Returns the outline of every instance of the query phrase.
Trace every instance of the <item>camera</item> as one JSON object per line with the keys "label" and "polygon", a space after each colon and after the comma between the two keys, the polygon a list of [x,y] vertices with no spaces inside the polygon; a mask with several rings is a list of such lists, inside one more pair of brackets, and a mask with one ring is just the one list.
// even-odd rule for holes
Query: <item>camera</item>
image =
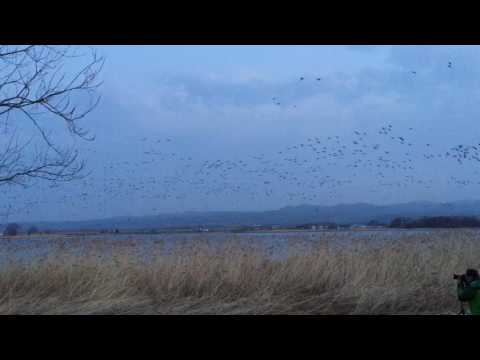
{"label": "camera", "polygon": [[453,274],[453,279],[456,280],[460,280],[460,281],[465,283],[467,282],[466,277],[466,275],[464,274],[458,275],[460,274]]}

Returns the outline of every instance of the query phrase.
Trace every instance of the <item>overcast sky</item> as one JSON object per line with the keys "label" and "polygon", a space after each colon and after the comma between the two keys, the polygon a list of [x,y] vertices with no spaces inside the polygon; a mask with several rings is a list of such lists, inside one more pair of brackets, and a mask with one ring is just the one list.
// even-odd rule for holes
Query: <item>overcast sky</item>
{"label": "overcast sky", "polygon": [[[322,205],[361,202],[380,204],[413,201],[448,201],[464,199],[478,199],[480,162],[471,160],[462,162],[443,156],[451,147],[479,145],[480,47],[472,46],[258,46],[96,46],[97,50],[107,58],[103,72],[102,100],[99,107],[81,124],[97,136],[93,143],[78,142],[92,175],[84,181],[56,187],[39,182],[28,189],[10,187],[0,199],[4,208],[10,206],[17,209],[11,220],[75,220],[114,216],[131,216],[173,212],[215,210],[265,210],[308,203]],[[312,151],[313,137],[317,151],[327,148],[321,156]],[[216,161],[218,168],[200,171]],[[380,133],[382,127],[390,126],[388,135]],[[364,150],[364,155],[354,154],[356,147]],[[334,149],[346,147],[342,156]],[[355,131],[363,134],[359,144]],[[400,164],[408,164],[412,168],[402,169]]]}

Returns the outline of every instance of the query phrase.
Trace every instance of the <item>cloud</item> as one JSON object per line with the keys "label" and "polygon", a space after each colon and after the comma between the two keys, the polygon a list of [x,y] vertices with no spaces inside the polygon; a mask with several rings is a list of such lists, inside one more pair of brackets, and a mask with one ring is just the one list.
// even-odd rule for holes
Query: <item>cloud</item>
{"label": "cloud", "polygon": [[[393,47],[390,62],[405,65],[378,69],[367,69],[351,74],[338,72],[318,81],[313,77],[306,76],[305,80],[293,79],[281,82],[274,82],[256,79],[238,81],[219,76],[183,75],[158,77],[125,84],[110,95],[112,99],[109,105],[125,109],[125,122],[129,117],[139,130],[148,131],[171,132],[183,137],[210,136],[215,133],[215,140],[222,144],[222,139],[230,139],[233,134],[240,139],[255,139],[261,141],[273,138],[276,133],[288,133],[292,137],[314,131],[323,132],[347,131],[359,126],[373,128],[388,122],[401,124],[421,122],[422,126],[443,124],[444,129],[452,128],[444,125],[450,115],[468,124],[479,112],[470,106],[478,99],[479,93],[472,76],[465,75],[456,68],[450,69],[445,66],[443,50],[437,62],[443,65],[426,69],[414,75],[406,65],[406,57],[416,48],[399,50]],[[437,52],[427,48],[418,50],[430,52],[428,63],[432,63]],[[342,124],[342,130],[337,127]]]}

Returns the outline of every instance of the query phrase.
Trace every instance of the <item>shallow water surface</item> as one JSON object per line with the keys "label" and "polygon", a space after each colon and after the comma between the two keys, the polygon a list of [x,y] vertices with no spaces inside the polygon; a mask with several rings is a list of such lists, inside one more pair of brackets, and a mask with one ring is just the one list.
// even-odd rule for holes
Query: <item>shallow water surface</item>
{"label": "shallow water surface", "polygon": [[[39,235],[10,237],[0,237],[0,263],[13,262],[29,262],[45,258],[52,254],[59,254],[58,250],[63,250],[69,254],[80,255],[99,249],[105,254],[115,254],[121,251],[132,251],[142,258],[148,259],[152,254],[168,254],[183,247],[191,247],[198,244],[207,244],[214,248],[218,248],[222,245],[232,244],[256,249],[272,257],[282,257],[289,253],[307,251],[313,246],[322,245],[342,248],[361,243],[371,246],[381,246],[387,242],[411,239],[420,241],[435,234],[439,239],[446,235],[450,236],[458,230],[408,229],[382,229],[377,230],[301,231],[236,233],[197,233],[175,234],[104,234],[72,235]],[[480,230],[463,230],[476,237],[480,236]]]}

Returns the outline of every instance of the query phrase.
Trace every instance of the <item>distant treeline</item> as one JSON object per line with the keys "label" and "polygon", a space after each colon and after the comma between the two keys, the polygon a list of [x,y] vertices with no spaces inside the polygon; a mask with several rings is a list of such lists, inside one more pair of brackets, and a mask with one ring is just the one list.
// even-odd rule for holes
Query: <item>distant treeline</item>
{"label": "distant treeline", "polygon": [[439,216],[437,217],[424,217],[415,219],[400,217],[393,219],[390,224],[390,228],[452,228],[475,227],[480,227],[480,221],[477,217],[457,216]]}

